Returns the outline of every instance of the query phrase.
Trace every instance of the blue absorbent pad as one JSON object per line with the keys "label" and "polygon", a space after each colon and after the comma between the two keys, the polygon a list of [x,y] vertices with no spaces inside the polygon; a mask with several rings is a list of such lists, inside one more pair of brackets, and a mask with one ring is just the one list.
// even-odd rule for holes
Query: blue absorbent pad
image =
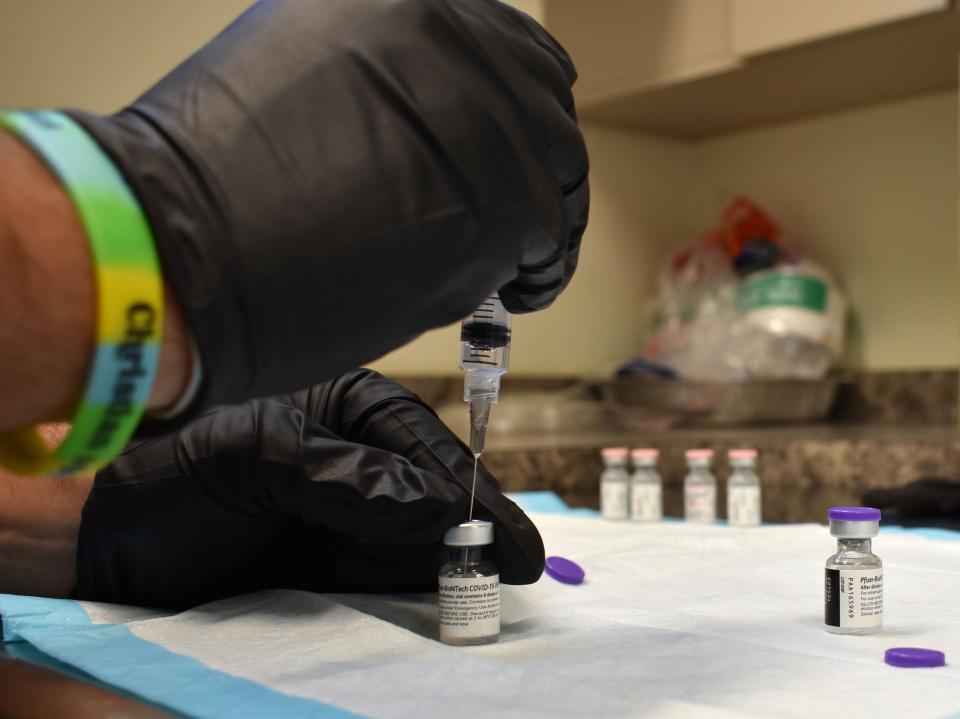
{"label": "blue absorbent pad", "polygon": [[61,662],[80,668],[99,681],[188,715],[204,717],[235,717],[239,719],[259,719],[263,717],[316,717],[324,719],[351,719],[359,715],[319,702],[274,691],[258,683],[215,670],[190,657],[167,650],[159,644],[139,639],[123,624],[88,625],[82,627],[74,625],[67,632],[61,627],[23,629],[22,638],[45,654]]}
{"label": "blue absorbent pad", "polygon": [[[634,524],[555,512],[534,515],[548,553],[567,557],[585,568],[586,582],[569,586],[546,577],[527,587],[502,586],[502,634],[498,644],[455,648],[437,642],[436,595],[323,595],[277,589],[219,601],[179,613],[86,602],[0,595],[3,636],[15,655],[68,669],[151,703],[192,717],[446,717],[457,706],[473,717],[565,717],[649,715],[671,717],[831,716],[836,710],[836,694],[822,691],[824,677],[844,676],[844,704],[869,717],[945,717],[960,712],[960,543],[895,531],[876,538],[875,550],[885,561],[884,631],[879,635],[852,638],[827,634],[822,624],[822,565],[835,544],[821,525],[785,525],[746,529],[682,523]],[[946,667],[905,671],[883,663],[884,650],[891,646],[929,646],[946,652]]]}
{"label": "blue absorbent pad", "polygon": [[960,532],[953,530],[943,528],[927,527],[906,527],[894,525],[884,525],[881,521],[880,531],[882,536],[898,534],[903,534],[926,537],[932,539],[948,541],[960,541]]}
{"label": "blue absorbent pad", "polygon": [[525,513],[548,514],[562,514],[574,516],[599,516],[598,511],[587,508],[576,508],[568,506],[563,499],[553,491],[530,491],[506,493],[506,496],[516,503]]}

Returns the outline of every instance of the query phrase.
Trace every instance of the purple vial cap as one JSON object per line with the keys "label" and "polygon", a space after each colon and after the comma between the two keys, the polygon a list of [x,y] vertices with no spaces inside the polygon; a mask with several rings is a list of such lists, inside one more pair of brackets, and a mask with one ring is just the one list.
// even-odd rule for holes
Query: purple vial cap
{"label": "purple vial cap", "polygon": [[885,650],[884,660],[887,664],[898,667],[910,668],[923,667],[937,667],[945,665],[945,656],[943,652],[936,650],[922,648],[898,647]]}
{"label": "purple vial cap", "polygon": [[855,522],[881,521],[881,510],[869,507],[834,507],[828,510],[828,520]]}
{"label": "purple vial cap", "polygon": [[548,575],[560,582],[570,584],[579,584],[583,582],[585,576],[585,572],[579,565],[572,561],[558,556],[551,556],[546,558],[545,563],[545,570]]}

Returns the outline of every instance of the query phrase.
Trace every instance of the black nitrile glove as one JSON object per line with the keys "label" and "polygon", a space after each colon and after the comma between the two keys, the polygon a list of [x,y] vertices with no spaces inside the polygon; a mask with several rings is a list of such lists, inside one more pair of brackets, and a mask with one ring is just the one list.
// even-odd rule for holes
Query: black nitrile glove
{"label": "black nitrile glove", "polygon": [[188,415],[206,406],[292,391],[338,375],[405,343],[425,331],[464,318],[495,290],[512,313],[545,308],[564,289],[574,272],[588,209],[587,159],[570,92],[576,73],[564,49],[529,17],[495,0],[263,0],[129,107],[109,117],[71,112],[114,160],[141,202],[156,238],[164,273],[174,289],[201,354],[204,381]]}
{"label": "black nitrile glove", "polygon": [[944,479],[927,478],[918,480],[899,488],[870,490],[864,493],[863,500],[865,506],[871,506],[895,514],[898,519],[910,521],[929,520],[937,521],[946,520],[960,521],[960,482]]}
{"label": "black nitrile glove", "polygon": [[[466,519],[474,458],[418,397],[372,371],[360,370],[296,394],[210,411],[173,434],[137,442],[98,475],[82,514],[77,561],[77,598],[180,609],[240,593],[276,587],[328,592],[435,591],[444,553],[441,540],[446,529]],[[517,506],[502,495],[496,481],[480,466],[474,515],[495,523],[495,543],[490,551],[505,583],[522,584],[537,581],[544,566],[544,548],[537,529]]]}

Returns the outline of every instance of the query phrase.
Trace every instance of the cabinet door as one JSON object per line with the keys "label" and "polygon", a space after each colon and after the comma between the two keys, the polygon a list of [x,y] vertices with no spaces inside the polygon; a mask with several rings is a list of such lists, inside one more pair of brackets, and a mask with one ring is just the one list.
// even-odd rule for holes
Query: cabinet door
{"label": "cabinet door", "polygon": [[845,33],[946,9],[950,4],[949,0],[730,0],[733,51],[739,55],[752,55],[827,38]]}
{"label": "cabinet door", "polygon": [[617,95],[690,79],[729,69],[738,63],[730,50],[730,0],[558,0],[545,0],[545,25],[568,50],[575,61],[579,74],[576,90],[578,101],[595,101]]}

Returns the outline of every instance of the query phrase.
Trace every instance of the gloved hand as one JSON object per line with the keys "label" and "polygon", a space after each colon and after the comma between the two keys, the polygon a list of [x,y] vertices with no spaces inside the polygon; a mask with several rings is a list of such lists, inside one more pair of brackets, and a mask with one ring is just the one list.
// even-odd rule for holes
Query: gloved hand
{"label": "gloved hand", "polygon": [[896,514],[900,520],[960,520],[960,482],[935,478],[926,478],[918,480],[899,488],[870,490],[864,493],[863,498],[864,505],[879,508],[885,512],[890,511]]}
{"label": "gloved hand", "polygon": [[70,112],[114,160],[140,200],[156,239],[165,277],[171,282],[203,359],[204,383],[190,409],[293,391],[356,367],[431,329],[465,317],[496,289],[511,312],[533,311],[549,305],[568,283],[575,268],[588,210],[587,159],[570,89],[576,73],[566,52],[531,18],[495,0],[262,0],[124,111],[109,117]]}
{"label": "gloved hand", "polygon": [[[436,591],[438,570],[444,558],[441,539],[447,528],[466,520],[474,457],[414,394],[371,371],[359,370],[297,394],[213,410],[170,435],[137,441],[97,476],[83,512],[78,541],[76,598],[179,609],[250,591],[278,587],[327,592]],[[544,565],[544,547],[536,528],[518,507],[503,496],[495,480],[481,467],[477,482],[475,517],[495,522],[495,540],[491,555],[505,583],[522,584],[538,580]]]}

